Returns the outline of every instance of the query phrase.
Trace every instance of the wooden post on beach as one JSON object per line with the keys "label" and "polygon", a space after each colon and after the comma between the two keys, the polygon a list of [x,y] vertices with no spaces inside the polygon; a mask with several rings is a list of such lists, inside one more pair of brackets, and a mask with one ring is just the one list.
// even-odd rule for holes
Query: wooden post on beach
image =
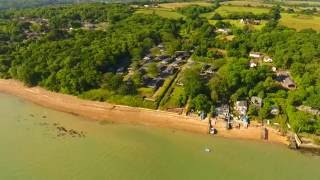
{"label": "wooden post on beach", "polygon": [[261,129],[261,139],[266,140],[268,140],[268,129],[264,127]]}

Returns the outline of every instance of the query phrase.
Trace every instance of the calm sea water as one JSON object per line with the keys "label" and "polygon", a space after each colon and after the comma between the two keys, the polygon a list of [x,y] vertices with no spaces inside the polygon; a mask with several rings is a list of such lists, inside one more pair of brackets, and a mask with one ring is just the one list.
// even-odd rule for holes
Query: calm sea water
{"label": "calm sea water", "polygon": [[[260,180],[320,180],[320,158],[304,155],[287,149],[282,146],[247,141],[233,140],[162,129],[151,128],[131,125],[125,125],[97,122],[40,107],[11,96],[0,94],[0,180],[128,180],[178,180],[213,179],[228,180],[241,179]],[[61,135],[62,131],[58,131],[57,127],[63,127],[67,130],[73,130],[84,133],[86,137],[78,137],[78,135]],[[207,147],[213,148],[213,152],[209,153],[203,151]]]}

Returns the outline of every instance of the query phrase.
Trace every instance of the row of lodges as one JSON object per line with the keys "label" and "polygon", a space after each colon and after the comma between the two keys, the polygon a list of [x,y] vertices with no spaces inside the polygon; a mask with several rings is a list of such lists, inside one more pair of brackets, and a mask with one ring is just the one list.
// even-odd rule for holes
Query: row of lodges
{"label": "row of lodges", "polygon": [[[141,67],[137,70],[142,74],[144,74],[142,77],[142,82],[143,86],[149,87],[155,89],[155,90],[162,86],[166,77],[173,75],[179,70],[182,65],[186,63],[187,59],[190,57],[190,53],[186,51],[176,51],[172,56],[164,54],[152,56],[154,55],[150,54],[149,54],[144,57],[141,63]],[[151,77],[148,75],[146,73],[148,69],[150,64],[155,63],[156,63],[159,74],[155,77]],[[161,50],[165,50],[164,46],[161,44],[157,47]],[[133,74],[133,73],[131,69],[129,69],[129,74]]]}

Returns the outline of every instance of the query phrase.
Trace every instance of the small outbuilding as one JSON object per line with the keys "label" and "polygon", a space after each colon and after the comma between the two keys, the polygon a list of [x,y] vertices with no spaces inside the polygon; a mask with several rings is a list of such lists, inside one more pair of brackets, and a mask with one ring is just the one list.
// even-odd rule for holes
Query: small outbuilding
{"label": "small outbuilding", "polygon": [[251,104],[252,104],[257,107],[260,108],[262,107],[262,98],[256,96],[252,96],[251,99]]}
{"label": "small outbuilding", "polygon": [[262,57],[262,54],[258,52],[250,52],[249,55],[249,57],[256,58],[257,58],[257,59]]}

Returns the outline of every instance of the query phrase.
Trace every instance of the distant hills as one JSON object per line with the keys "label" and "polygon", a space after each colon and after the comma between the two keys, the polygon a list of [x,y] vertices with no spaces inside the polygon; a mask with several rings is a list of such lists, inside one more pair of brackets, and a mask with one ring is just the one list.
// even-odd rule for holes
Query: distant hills
{"label": "distant hills", "polygon": [[20,9],[21,8],[35,7],[48,5],[59,4],[82,3],[87,2],[104,2],[108,3],[113,2],[150,2],[154,1],[163,2],[174,2],[193,1],[191,0],[0,0],[0,10],[3,9],[7,9],[16,8]]}
{"label": "distant hills", "polygon": [[41,6],[45,5],[58,4],[62,4],[80,2],[92,2],[96,0],[0,0],[0,9],[18,8],[23,8]]}

